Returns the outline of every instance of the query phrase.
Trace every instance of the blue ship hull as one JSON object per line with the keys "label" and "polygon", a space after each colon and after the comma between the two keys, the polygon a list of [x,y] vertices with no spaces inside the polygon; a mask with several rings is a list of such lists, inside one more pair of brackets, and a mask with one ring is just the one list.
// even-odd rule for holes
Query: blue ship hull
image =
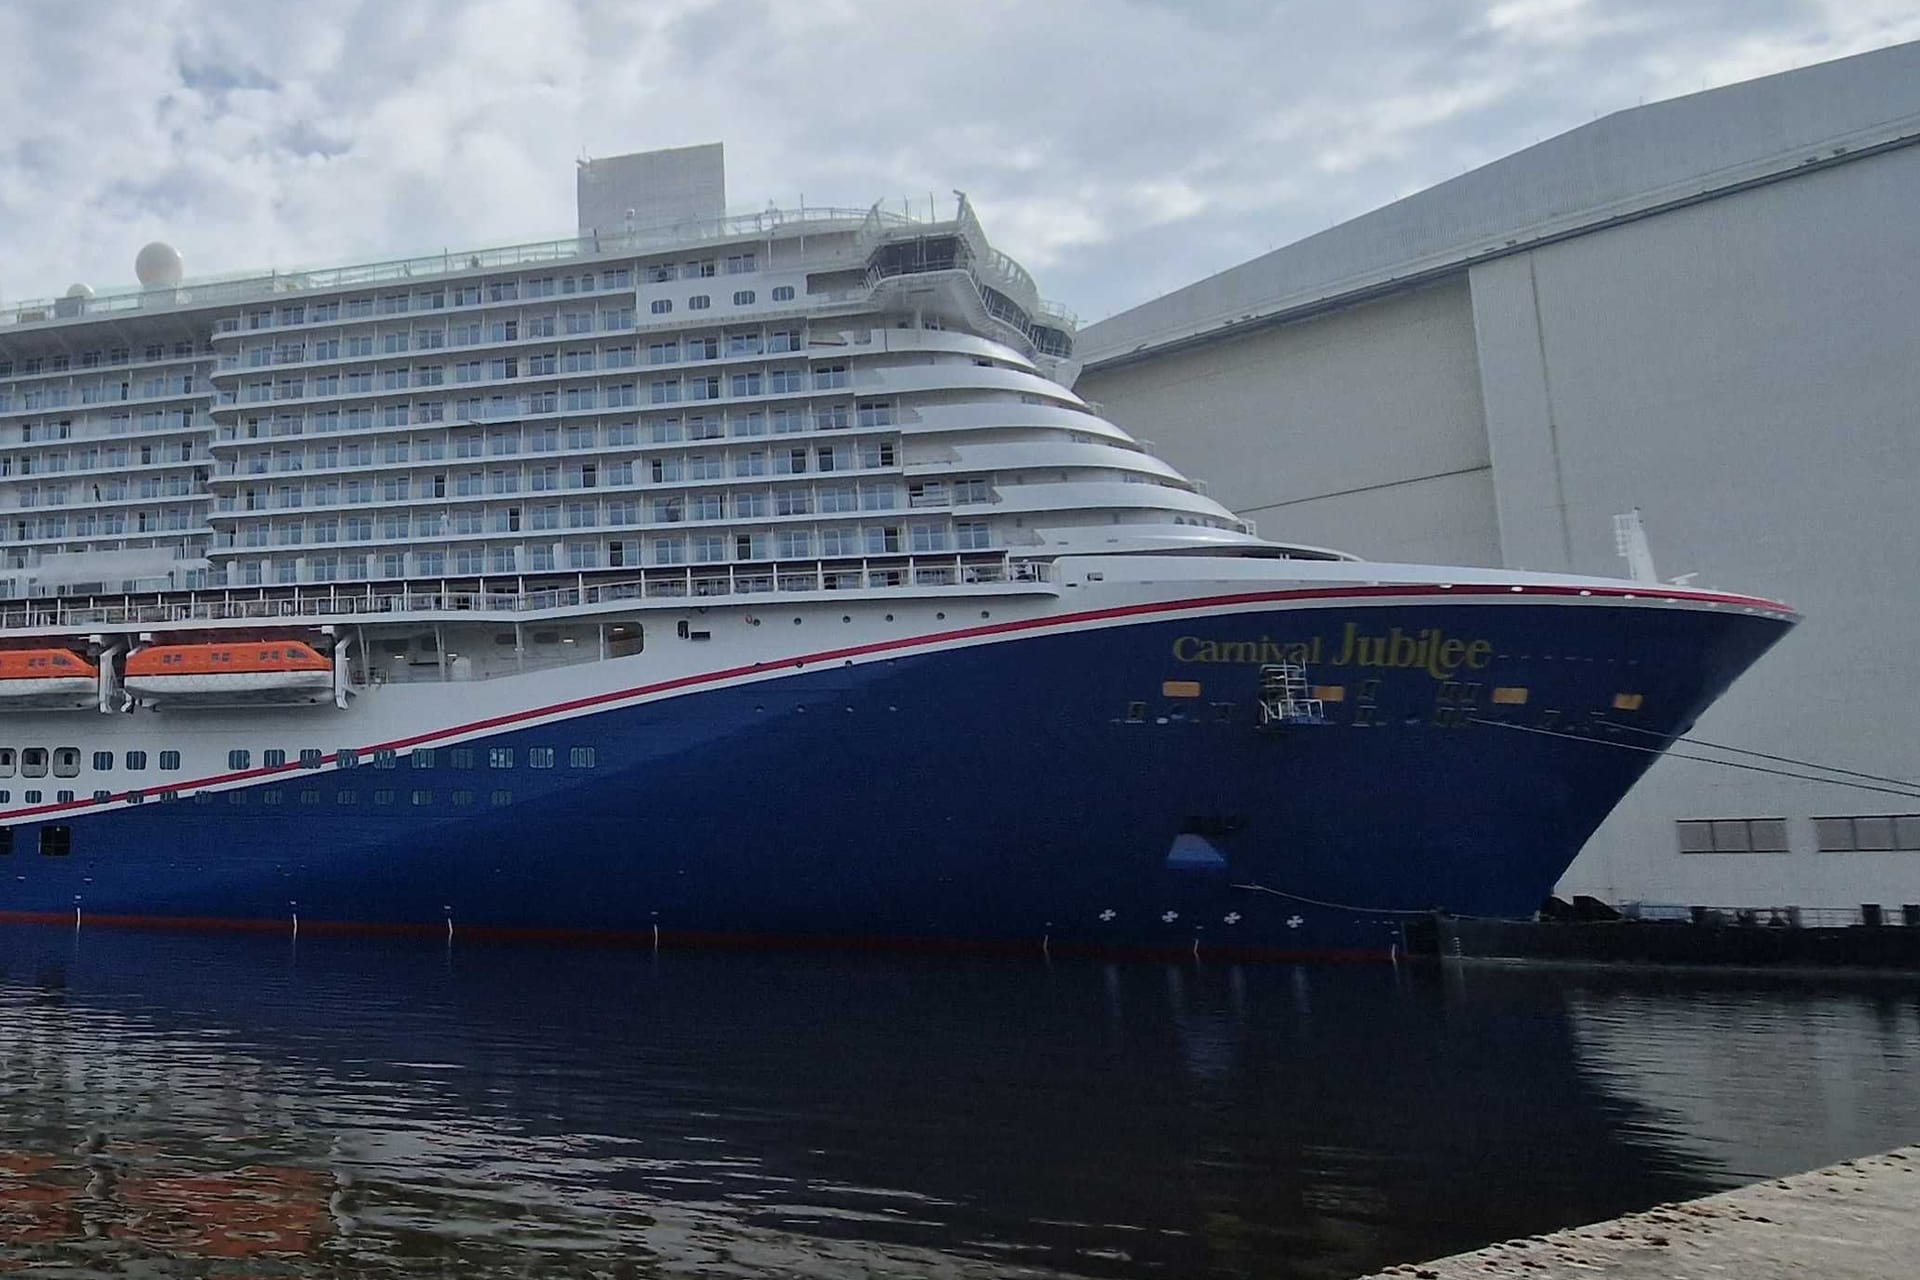
{"label": "blue ship hull", "polygon": [[[349,927],[690,937],[1310,954],[1386,952],[1418,912],[1524,915],[1536,907],[1597,825],[1656,757],[1644,751],[1678,734],[1791,624],[1747,611],[1556,604],[1355,604],[1348,608],[1262,611],[1029,635],[693,692],[468,741],[478,768],[411,765],[292,773],[244,788],[54,819],[71,830],[72,854],[41,857],[27,822],[0,866],[0,914],[276,928]],[[1322,724],[1259,724],[1259,667],[1311,630],[1310,679],[1341,689]],[[494,747],[512,747],[517,769],[486,768]],[[556,768],[526,768],[532,748],[553,748]]]}

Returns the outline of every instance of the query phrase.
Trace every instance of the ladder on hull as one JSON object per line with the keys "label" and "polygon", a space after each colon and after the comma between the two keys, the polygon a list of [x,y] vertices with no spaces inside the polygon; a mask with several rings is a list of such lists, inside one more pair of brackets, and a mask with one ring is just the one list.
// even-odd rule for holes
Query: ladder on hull
{"label": "ladder on hull", "polygon": [[1291,725],[1316,725],[1326,723],[1322,699],[1311,697],[1304,665],[1293,663],[1263,664],[1259,670],[1259,724],[1262,729],[1279,729]]}

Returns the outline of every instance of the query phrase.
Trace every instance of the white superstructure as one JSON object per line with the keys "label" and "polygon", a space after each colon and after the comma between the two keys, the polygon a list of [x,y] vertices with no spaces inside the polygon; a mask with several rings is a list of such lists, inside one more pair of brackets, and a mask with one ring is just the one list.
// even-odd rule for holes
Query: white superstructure
{"label": "white superstructure", "polygon": [[1099,416],[1051,375],[1071,350],[1071,320],[1039,299],[1026,272],[989,247],[963,200],[953,218],[931,224],[875,211],[804,210],[369,266],[34,303],[0,315],[0,510],[7,532],[0,597],[450,580],[514,590],[530,575],[620,576],[650,594],[703,595],[881,586],[1003,571],[1005,557],[1146,542],[1173,547],[1246,541],[1247,526]]}

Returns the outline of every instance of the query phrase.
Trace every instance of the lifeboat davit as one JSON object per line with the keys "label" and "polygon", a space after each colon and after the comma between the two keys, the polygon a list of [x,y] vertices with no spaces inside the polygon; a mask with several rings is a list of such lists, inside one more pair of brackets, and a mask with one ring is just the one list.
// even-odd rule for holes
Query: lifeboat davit
{"label": "lifeboat davit", "polygon": [[149,705],[189,706],[315,704],[333,701],[333,668],[328,659],[303,641],[277,640],[151,645],[132,653],[125,661],[124,684],[127,691]]}
{"label": "lifeboat davit", "polygon": [[23,709],[97,709],[99,704],[98,668],[94,663],[68,649],[18,649],[0,651],[0,710]]}

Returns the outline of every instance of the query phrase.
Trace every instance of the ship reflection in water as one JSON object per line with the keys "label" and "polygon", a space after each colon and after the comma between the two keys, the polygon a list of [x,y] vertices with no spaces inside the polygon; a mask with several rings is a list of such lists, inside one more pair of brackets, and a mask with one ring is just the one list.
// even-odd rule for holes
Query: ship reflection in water
{"label": "ship reflection in water", "polygon": [[196,937],[15,927],[0,931],[0,1269],[136,1275],[838,1275],[1335,1276],[1599,1217],[1908,1141],[1920,1123],[1920,998],[1908,987],[1522,973],[905,959],[897,957],[625,952]]}

